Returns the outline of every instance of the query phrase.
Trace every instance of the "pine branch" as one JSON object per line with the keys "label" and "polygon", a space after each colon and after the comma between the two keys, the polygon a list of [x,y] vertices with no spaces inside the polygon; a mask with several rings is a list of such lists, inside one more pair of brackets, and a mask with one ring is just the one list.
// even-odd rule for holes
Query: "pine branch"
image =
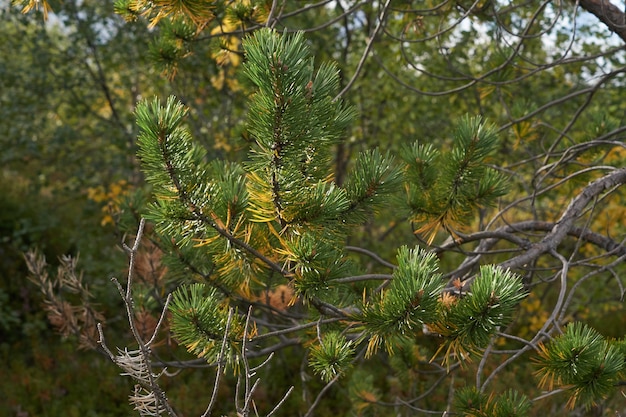
{"label": "pine branch", "polygon": [[352,219],[351,222],[360,222],[372,211],[388,203],[391,196],[400,189],[402,179],[400,170],[394,163],[394,159],[389,152],[384,155],[377,149],[359,153],[350,176],[344,185],[350,205],[342,212],[345,218]]}
{"label": "pine branch", "polygon": [[[251,185],[256,222],[278,221],[281,230],[287,230],[289,226],[297,227],[303,224],[317,224],[330,220],[336,220],[347,204],[344,191],[329,182],[331,170],[330,145],[336,143],[344,129],[354,116],[354,111],[338,102],[332,102],[330,96],[338,87],[338,74],[334,65],[324,64],[314,73],[310,51],[301,33],[291,37],[281,37],[273,31],[263,30],[243,41],[247,59],[243,66],[244,74],[257,91],[252,99],[249,122],[249,130],[255,140],[249,165]],[[323,197],[329,201],[317,201]]]}
{"label": "pine branch", "polygon": [[418,249],[410,250],[404,246],[398,250],[398,268],[394,270],[393,277],[387,289],[381,294],[379,299],[373,300],[364,306],[362,314],[356,316],[363,324],[363,329],[370,338],[367,351],[367,356],[373,355],[383,343],[388,351],[392,352],[396,341],[421,328],[423,324],[432,322],[436,319],[437,301],[443,286],[440,280],[441,275],[437,272],[438,266],[433,254],[424,252]]}
{"label": "pine branch", "polygon": [[547,345],[539,344],[539,357],[537,361],[540,367],[536,374],[540,377],[540,386],[547,387],[551,391],[555,385],[568,390],[572,394],[568,403],[569,408],[573,408],[578,401],[582,402],[585,406],[593,405],[599,398],[605,398],[615,390],[619,374],[624,371],[625,366],[623,353],[614,345],[609,344],[598,332],[581,323],[572,323],[566,329],[564,334],[552,340]]}
{"label": "pine branch", "polygon": [[465,116],[459,123],[455,132],[452,150],[448,153],[439,153],[429,145],[415,144],[404,148],[403,155],[406,165],[404,169],[407,193],[407,203],[412,215],[412,221],[424,223],[415,233],[427,233],[427,244],[432,243],[439,228],[454,236],[458,234],[457,230],[476,209],[491,205],[497,197],[506,193],[506,180],[504,176],[487,165],[484,160],[495,150],[498,138],[495,127],[487,124],[479,117]]}
{"label": "pine branch", "polygon": [[[142,131],[139,137],[140,150],[138,154],[146,171],[148,180],[156,187],[155,191],[157,195],[162,194],[165,199],[175,198],[173,209],[180,220],[197,221],[210,227],[234,245],[245,250],[274,270],[282,275],[289,275],[285,270],[259,251],[230,232],[214,211],[217,198],[212,192],[218,186],[210,179],[205,177],[209,170],[203,162],[205,151],[191,144],[191,138],[188,131],[181,126],[187,111],[180,102],[175,102],[174,97],[169,97],[164,108],[157,99],[149,103],[140,103],[137,109],[138,123]],[[167,206],[154,206],[158,213],[159,207],[168,208]],[[194,172],[193,167],[198,167]]]}
{"label": "pine branch", "polygon": [[[171,330],[175,338],[186,347],[188,351],[211,362],[218,361],[220,357],[233,361],[233,357],[238,355],[239,348],[238,341],[242,339],[243,327],[238,316],[227,313],[225,302],[217,295],[217,291],[213,288],[208,288],[203,284],[196,283],[190,286],[178,288],[172,295],[172,302],[169,309],[171,313]],[[224,337],[229,343],[226,350],[220,347],[220,343]]]}

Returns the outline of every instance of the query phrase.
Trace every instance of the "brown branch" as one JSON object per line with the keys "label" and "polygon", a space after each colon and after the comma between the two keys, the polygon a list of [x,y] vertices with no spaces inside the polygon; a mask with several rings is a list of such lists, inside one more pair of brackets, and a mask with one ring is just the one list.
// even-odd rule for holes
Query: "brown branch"
{"label": "brown branch", "polygon": [[135,316],[135,302],[132,290],[136,257],[144,229],[145,221],[142,217],[132,248],[123,243],[123,247],[129,257],[129,266],[125,291],[117,278],[110,278],[116,286],[124,304],[130,329],[138,346],[138,350],[129,352],[126,348],[122,351],[118,349],[120,354],[115,356],[106,345],[101,323],[97,324],[98,332],[100,337],[98,342],[111,361],[117,365],[125,371],[124,375],[128,375],[134,378],[138,385],[151,394],[147,395],[142,393],[136,384],[135,394],[130,396],[131,403],[147,412],[155,411],[159,414],[163,411],[171,417],[178,416],[167,399],[166,394],[157,381],[160,375],[153,372],[151,343],[155,340],[159,327],[164,321],[170,298],[169,295],[163,310],[161,316],[152,336],[149,341],[145,342],[137,327]]}
{"label": "brown branch", "polygon": [[578,3],[581,8],[594,15],[602,22],[613,32],[617,34],[622,40],[626,42],[626,14],[616,6],[607,0],[579,0]]}
{"label": "brown branch", "polygon": [[379,263],[391,269],[396,269],[397,266],[383,259],[377,254],[364,248],[353,246],[345,246],[344,250],[360,253],[366,255],[370,257]]}
{"label": "brown branch", "polygon": [[550,232],[539,242],[531,246],[529,250],[500,264],[501,268],[508,269],[518,268],[531,262],[541,255],[555,249],[570,232],[573,229],[575,220],[579,218],[589,203],[605,191],[612,188],[626,183],[626,168],[617,169],[609,174],[591,183],[575,198],[571,202],[561,217],[556,223]]}
{"label": "brown branch", "polygon": [[[490,254],[490,248],[494,246],[499,240],[505,240],[515,244],[522,249],[529,249],[533,243],[530,240],[514,236],[515,233],[538,232],[549,232],[555,227],[556,223],[552,222],[536,220],[528,220],[503,226],[492,231],[483,231],[465,235],[461,234],[459,238],[436,248],[433,252],[440,253],[453,249],[463,244],[475,241],[481,241],[481,246],[475,250],[467,252],[470,255],[477,255]],[[567,232],[568,236],[577,238],[595,245],[617,256],[622,256],[626,254],[626,247],[607,236],[594,232],[587,228],[581,227],[573,227]]]}
{"label": "brown branch", "polygon": [[[459,250],[461,245],[471,242],[480,241],[479,245],[472,251],[464,252],[467,256],[458,268],[444,275],[445,279],[450,279],[449,287],[453,280],[466,274],[478,265],[483,255],[493,254],[492,248],[501,240],[509,241],[517,246],[523,253],[500,264],[503,268],[516,269],[528,264],[540,256],[557,248],[567,235],[592,244],[603,249],[609,254],[616,256],[626,256],[626,247],[607,236],[592,231],[586,227],[574,226],[574,222],[578,219],[588,204],[606,190],[626,183],[626,169],[622,168],[613,171],[609,174],[591,183],[576,197],[572,200],[558,222],[551,222],[532,220],[505,225],[494,230],[482,231],[466,235],[460,234],[459,238],[451,241],[435,249],[435,253],[441,253],[450,250]],[[528,239],[515,235],[527,232],[548,232],[541,240],[535,243]]]}

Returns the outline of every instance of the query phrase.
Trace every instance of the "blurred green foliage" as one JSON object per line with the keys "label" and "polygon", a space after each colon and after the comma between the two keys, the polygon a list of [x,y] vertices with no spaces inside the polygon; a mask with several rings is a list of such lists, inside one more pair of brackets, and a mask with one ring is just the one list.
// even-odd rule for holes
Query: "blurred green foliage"
{"label": "blurred green foliage", "polygon": [[[119,220],[114,211],[124,201],[146,191],[134,157],[137,132],[133,111],[140,98],[174,93],[191,109],[187,121],[194,136],[214,156],[241,159],[250,145],[244,128],[246,90],[237,81],[237,54],[225,55],[223,46],[239,48],[238,39],[193,41],[184,23],[165,21],[149,30],[145,21],[122,22],[108,1],[53,1],[49,23],[3,4],[0,19],[0,286],[0,349],[6,377],[0,382],[1,414],[113,416],[131,414],[127,400],[131,383],[118,375],[118,370],[93,352],[76,352],[74,339],[61,343],[42,311],[37,289],[27,282],[22,253],[32,247],[39,248],[53,266],[61,254],[80,254],[81,267],[107,319],[112,341],[126,342],[118,295],[108,277],[125,275],[126,257],[118,247],[124,233],[132,233],[145,199],[137,198],[119,230],[104,218]],[[375,145],[398,152],[403,144],[417,139],[445,148],[455,119],[466,113],[484,115],[499,126],[501,140],[497,163],[516,169],[512,184],[514,194],[527,192],[535,184],[554,184],[584,164],[624,166],[625,154],[608,146],[584,152],[565,162],[553,176],[534,176],[538,168],[556,161],[567,148],[609,133],[623,124],[626,111],[623,101],[623,71],[607,78],[595,89],[580,95],[597,78],[622,65],[620,55],[604,53],[609,43],[607,32],[591,23],[583,24],[574,57],[604,55],[602,59],[568,61],[528,76],[536,68],[532,62],[559,56],[570,44],[567,27],[558,29],[553,43],[544,43],[540,35],[525,42],[524,55],[510,61],[505,34],[492,23],[486,41],[477,24],[441,36],[439,50],[427,42],[404,44],[382,36],[346,98],[360,113],[335,155],[337,183],[342,183],[357,152]],[[328,404],[318,409],[319,415],[340,414],[380,415],[371,403],[384,397],[383,392],[416,395],[430,387],[424,375],[432,370],[423,351],[401,350],[401,354],[389,360],[397,375],[385,374],[387,363],[374,363],[365,371],[356,370],[346,377],[351,383],[331,391]],[[373,3],[335,25],[306,34],[317,61],[338,60],[344,86],[358,65],[369,31],[379,12]],[[571,305],[573,319],[586,319],[605,337],[624,337],[624,305],[609,284],[610,278],[587,285]],[[414,241],[412,230],[400,226],[407,216],[391,207],[351,236],[351,244],[368,243],[368,248],[390,260],[394,242]],[[576,177],[557,198],[540,194],[507,220],[534,218],[552,220],[571,195],[592,179],[590,174]],[[302,356],[297,347],[282,351],[274,361],[259,405],[275,404],[287,382],[303,377],[290,372],[300,366],[291,358]],[[190,415],[200,415],[212,370],[182,372],[186,382],[167,388]],[[547,282],[551,276],[540,271],[536,277],[535,297],[524,303],[514,326],[537,330],[535,318],[544,316],[559,294]],[[623,234],[624,192],[602,202],[607,215],[593,220],[597,228]],[[318,26],[342,13],[340,1],[334,5],[289,20],[290,30]],[[406,30],[426,35],[438,29],[436,20],[408,21],[392,13],[387,30],[396,34]],[[151,61],[177,38],[187,49],[177,50],[176,77],[160,72],[168,67]],[[486,81],[449,95],[435,93],[463,85],[457,74],[479,74],[506,63],[510,64],[491,74]],[[311,397],[322,385],[317,381],[297,386],[297,398]],[[448,392],[439,386],[422,405],[426,407],[444,402]],[[495,381],[494,389],[503,392],[517,373],[507,370]],[[458,263],[461,254],[444,253],[440,256],[443,271]],[[569,415],[550,398],[540,404],[551,415]],[[144,287],[146,309],[158,310],[151,286]],[[457,380],[472,380],[477,364],[457,373]],[[421,57],[415,65],[405,65],[404,55]],[[520,365],[518,374],[532,374],[531,365]],[[567,95],[569,99],[544,109],[545,104]],[[121,181],[127,182],[123,194],[112,192]],[[515,379],[521,387],[531,387],[535,382]],[[530,8],[520,8],[517,17],[528,17]],[[288,403],[283,413],[297,412],[296,405]],[[468,226],[480,223],[485,214],[480,218],[467,219]],[[584,276],[584,271],[573,273],[573,283]],[[406,86],[390,81],[390,71]],[[172,346],[166,346],[182,358],[189,358]],[[226,387],[220,398],[233,398]],[[509,255],[493,255],[494,263]],[[476,16],[475,20],[489,23],[485,16]],[[606,410],[619,411],[618,405],[609,405]],[[344,36],[346,28],[352,28],[350,38]],[[369,271],[382,272],[374,263]],[[158,289],[171,289],[172,281]],[[221,412],[232,410],[226,402]],[[512,342],[499,341],[504,349]]]}

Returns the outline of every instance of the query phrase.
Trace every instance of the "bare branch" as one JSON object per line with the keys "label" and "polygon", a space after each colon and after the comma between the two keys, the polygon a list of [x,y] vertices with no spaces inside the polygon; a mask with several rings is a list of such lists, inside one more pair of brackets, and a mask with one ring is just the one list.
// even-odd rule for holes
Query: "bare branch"
{"label": "bare branch", "polygon": [[[105,344],[101,325],[97,325],[100,336],[100,344],[115,364],[124,369],[141,384],[141,388],[135,388],[135,394],[130,398],[139,407],[147,407],[158,412],[163,410],[171,417],[178,416],[170,405],[164,392],[157,382],[158,375],[153,374],[152,367],[150,345],[155,338],[158,327],[148,343],[144,342],[135,324],[134,303],[132,292],[132,288],[136,255],[139,248],[145,224],[145,220],[142,217],[132,247],[127,246],[124,242],[123,246],[129,257],[129,268],[125,292],[119,281],[114,278],[111,279],[116,285],[123,300],[130,329],[139,348],[137,351],[129,352],[125,349],[118,356],[112,354]],[[165,312],[164,311],[158,323],[162,323]],[[132,368],[128,367],[135,363]],[[141,372],[140,376],[137,372]]]}
{"label": "bare branch", "polygon": [[333,280],[333,282],[340,283],[347,283],[363,281],[372,280],[389,280],[393,278],[393,276],[388,274],[364,274],[362,275],[345,277]]}
{"label": "bare branch", "polygon": [[369,35],[365,49],[363,53],[355,71],[353,75],[347,84],[338,94],[334,99],[335,101],[342,97],[352,86],[358,77],[372,48],[374,42],[379,32],[383,26],[386,18],[391,0],[387,0],[383,6],[381,11],[379,15],[377,24],[372,34]]}
{"label": "bare branch", "polygon": [[219,355],[218,354],[217,365],[216,378],[213,386],[213,390],[209,404],[207,408],[203,414],[203,417],[207,417],[210,416],[216,400],[219,386],[225,365],[225,354],[227,339],[230,329],[232,318],[234,314],[233,308],[230,308],[222,342]]}
{"label": "bare branch", "polygon": [[267,415],[267,417],[271,417],[280,407],[288,397],[290,395],[294,388],[294,386],[291,386],[285,394],[277,404]]}
{"label": "bare branch", "polygon": [[162,312],[156,326],[155,327],[153,334],[151,338],[146,344],[147,346],[151,346],[155,339],[159,330],[163,323],[167,313],[168,307],[172,297],[171,292],[167,297],[165,303],[163,307]]}
{"label": "bare branch", "polygon": [[552,229],[539,243],[533,244],[531,248],[523,254],[512,258],[500,264],[503,269],[512,269],[521,267],[535,259],[541,255],[557,247],[568,233],[572,230],[574,221],[579,217],[589,203],[595,198],[607,190],[626,183],[626,168],[621,169],[617,169],[611,173],[589,184],[577,197],[572,200],[570,204]]}
{"label": "bare branch", "polygon": [[349,251],[355,252],[367,255],[382,265],[395,270],[397,266],[383,259],[377,254],[364,248],[353,246],[346,246],[345,249]]}
{"label": "bare branch", "polygon": [[315,409],[327,391],[337,382],[341,375],[342,374],[337,374],[334,378],[327,383],[318,394],[316,398],[309,408],[308,412],[303,416],[306,417],[310,417],[312,416]]}

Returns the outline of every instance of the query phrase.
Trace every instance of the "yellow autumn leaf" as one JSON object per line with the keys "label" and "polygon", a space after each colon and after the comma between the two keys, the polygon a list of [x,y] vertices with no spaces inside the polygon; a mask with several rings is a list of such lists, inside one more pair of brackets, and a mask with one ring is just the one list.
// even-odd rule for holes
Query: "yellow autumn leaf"
{"label": "yellow autumn leaf", "polygon": [[626,148],[621,146],[616,146],[611,149],[606,156],[605,161],[608,163],[623,163],[626,159]]}

